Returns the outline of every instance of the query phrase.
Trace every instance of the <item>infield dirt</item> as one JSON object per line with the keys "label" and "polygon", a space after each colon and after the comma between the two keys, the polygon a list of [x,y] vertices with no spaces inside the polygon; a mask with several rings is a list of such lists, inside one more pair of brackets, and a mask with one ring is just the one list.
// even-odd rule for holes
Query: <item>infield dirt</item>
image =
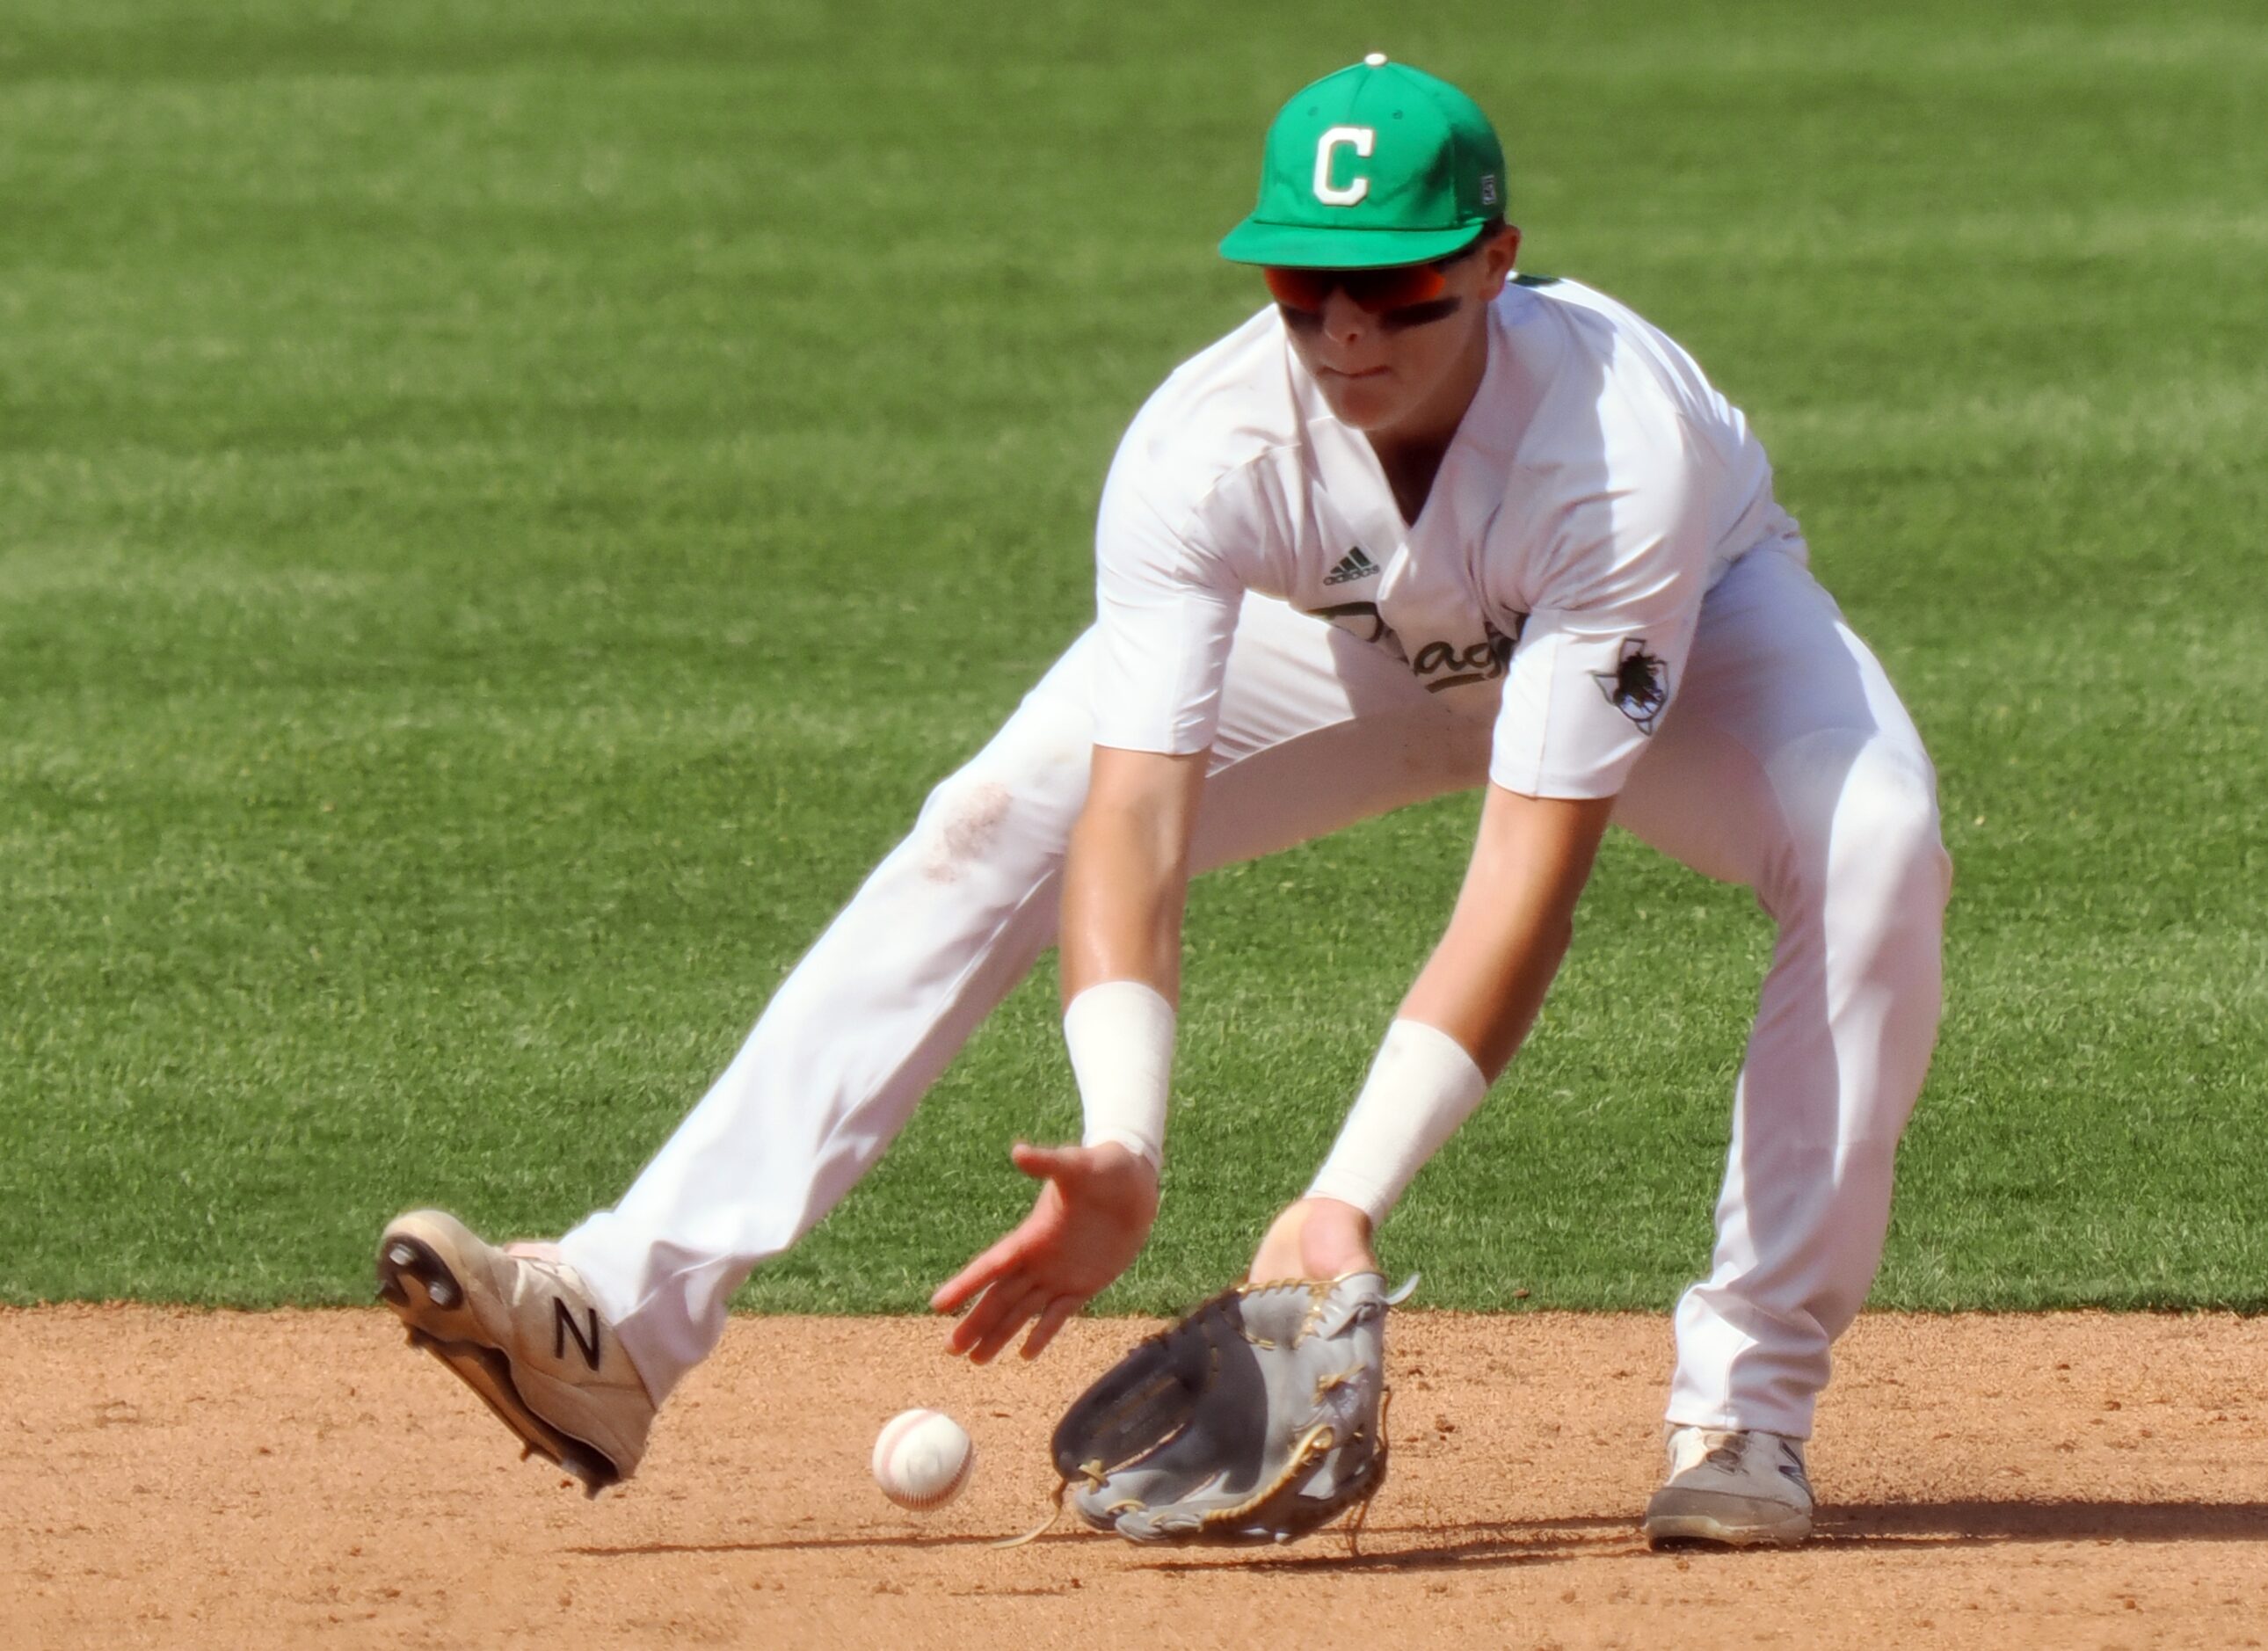
{"label": "infield dirt", "polygon": [[[1810,1460],[1823,1500],[1819,1536],[1793,1553],[1649,1553],[1632,1522],[1653,1484],[1668,1330],[1653,1316],[1396,1315],[1391,1334],[1393,1468],[1355,1554],[1336,1531],[1271,1551],[1144,1550],[1064,1523],[1023,1549],[990,1547],[1044,1515],[1047,1433],[1067,1398],[1147,1324],[1123,1320],[1077,1323],[1042,1361],[975,1369],[945,1359],[936,1323],[895,1319],[742,1318],[666,1411],[638,1480],[592,1503],[517,1452],[477,1403],[378,1311],[213,1314],[126,1306],[0,1312],[0,1389],[9,1395],[0,1465],[0,1642],[9,1646],[2257,1646],[2268,1640],[2268,1321],[2213,1316],[1869,1316],[1847,1338]],[[920,1518],[887,1505],[865,1476],[878,1424],[912,1404],[961,1417],[980,1450],[972,1489],[948,1509]]]}

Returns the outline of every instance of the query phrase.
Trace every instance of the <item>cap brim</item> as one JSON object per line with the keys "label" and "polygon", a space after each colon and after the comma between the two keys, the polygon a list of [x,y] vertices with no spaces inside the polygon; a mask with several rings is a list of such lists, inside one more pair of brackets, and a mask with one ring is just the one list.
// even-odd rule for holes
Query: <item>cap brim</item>
{"label": "cap brim", "polygon": [[1329,228],[1265,223],[1249,216],[1229,232],[1219,246],[1223,258],[1244,264],[1317,269],[1378,269],[1433,261],[1465,248],[1478,238],[1485,225],[1476,224],[1437,230]]}

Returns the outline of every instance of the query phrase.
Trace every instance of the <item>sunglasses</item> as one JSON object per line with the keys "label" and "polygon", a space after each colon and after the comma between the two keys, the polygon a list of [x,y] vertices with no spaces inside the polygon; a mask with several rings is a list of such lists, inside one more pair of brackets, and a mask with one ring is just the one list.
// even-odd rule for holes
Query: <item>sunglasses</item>
{"label": "sunglasses", "polygon": [[1263,277],[1273,298],[1288,310],[1320,313],[1334,289],[1344,291],[1350,301],[1370,316],[1381,316],[1438,299],[1447,286],[1442,262],[1370,269],[1324,269],[1270,266],[1263,268]]}

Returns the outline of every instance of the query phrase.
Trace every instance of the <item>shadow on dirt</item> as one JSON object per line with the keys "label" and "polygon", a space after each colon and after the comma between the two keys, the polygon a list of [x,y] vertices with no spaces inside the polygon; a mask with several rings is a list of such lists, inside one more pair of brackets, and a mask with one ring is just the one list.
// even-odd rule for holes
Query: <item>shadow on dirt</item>
{"label": "shadow on dirt", "polygon": [[[983,1549],[1000,1545],[1000,1537],[983,1535],[883,1534],[865,1536],[817,1537],[715,1543],[665,1543],[572,1546],[563,1551],[583,1557],[608,1559],[677,1554],[784,1552],[877,1549]],[[1036,1537],[1031,1545],[1044,1546],[1088,1539],[1086,1533],[1066,1530]]]}
{"label": "shadow on dirt", "polygon": [[[1967,1500],[1939,1502],[1840,1505],[1823,1510],[1808,1551],[1976,1545],[2010,1543],[2258,1541],[2268,1539],[2268,1502],[2178,1502]],[[1370,1525],[1362,1534],[1362,1551],[1350,1551],[1343,1532],[1326,1530],[1296,1548],[1165,1555],[1145,1568],[1165,1574],[1218,1570],[1354,1574],[1535,1566],[1582,1558],[1652,1557],[1631,1517],[1616,1515],[1448,1525]],[[983,1549],[999,1539],[981,1535],[876,1534],[711,1543],[661,1543],[569,1548],[570,1553],[594,1559],[871,1549]],[[1035,1546],[1110,1540],[1094,1533],[1068,1529],[1042,1535]],[[1678,1554],[1717,1553],[1705,1544],[1677,1544]]]}
{"label": "shadow on dirt", "polygon": [[1814,1541],[1869,1546],[1911,1540],[1957,1544],[1999,1543],[2096,1541],[2258,1541],[2268,1537],[2268,1501],[2162,1501],[2053,1500],[1970,1500],[1933,1502],[1840,1505],[1823,1510],[1815,1531]]}
{"label": "shadow on dirt", "polygon": [[[2014,1543],[2258,1541],[2268,1538],[2268,1502],[2181,1502],[1967,1500],[1930,1503],[1841,1505],[1824,1510],[1806,1551],[1981,1545]],[[1631,1517],[1613,1516],[1440,1526],[1373,1526],[1364,1533],[1365,1552],[1351,1553],[1322,1532],[1298,1551],[1270,1551],[1264,1558],[1239,1558],[1225,1551],[1217,1558],[1162,1560],[1149,1569],[1183,1573],[1215,1569],[1356,1574],[1529,1566],[1579,1559],[1736,1556],[1702,1544],[1679,1544],[1657,1553],[1646,1546]],[[1418,1547],[1395,1547],[1396,1538],[1421,1538]],[[1781,1550],[1749,1550],[1757,1557],[1786,1553]]]}

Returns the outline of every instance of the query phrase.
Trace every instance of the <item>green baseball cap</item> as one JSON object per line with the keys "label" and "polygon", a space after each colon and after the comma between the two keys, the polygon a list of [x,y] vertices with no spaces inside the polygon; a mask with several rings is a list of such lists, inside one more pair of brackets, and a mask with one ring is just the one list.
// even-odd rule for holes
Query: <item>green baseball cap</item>
{"label": "green baseball cap", "polygon": [[1269,129],[1258,205],[1219,244],[1223,257],[1242,263],[1329,269],[1381,268],[1442,258],[1470,243],[1505,209],[1501,143],[1485,115],[1471,100],[1447,82],[1373,53],[1362,63],[1316,81],[1290,99]]}

